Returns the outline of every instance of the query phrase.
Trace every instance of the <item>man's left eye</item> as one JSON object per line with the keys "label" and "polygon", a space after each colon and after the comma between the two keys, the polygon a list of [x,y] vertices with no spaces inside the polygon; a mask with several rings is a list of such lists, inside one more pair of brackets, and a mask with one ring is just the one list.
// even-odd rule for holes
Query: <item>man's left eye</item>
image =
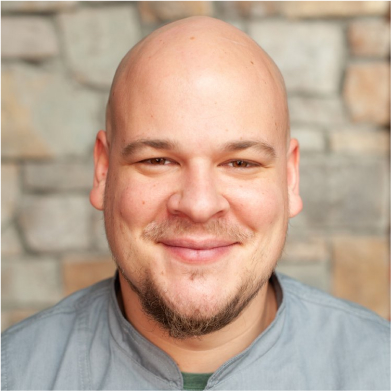
{"label": "man's left eye", "polygon": [[255,164],[247,161],[241,160],[236,160],[228,163],[231,167],[236,168],[247,168],[255,166]]}

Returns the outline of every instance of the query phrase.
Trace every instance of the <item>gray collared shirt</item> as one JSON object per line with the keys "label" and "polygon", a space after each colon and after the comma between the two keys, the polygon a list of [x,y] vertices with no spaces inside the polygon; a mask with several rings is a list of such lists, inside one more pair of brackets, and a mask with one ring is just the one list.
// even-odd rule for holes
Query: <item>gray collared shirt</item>
{"label": "gray collared shirt", "polygon": [[[355,390],[390,389],[390,327],[388,322],[360,306],[337,299],[278,273],[272,280],[281,297],[279,308],[275,319],[263,333],[244,351],[227,361],[210,377],[206,389],[221,390],[324,389],[346,389]],[[156,390],[183,389],[182,373],[171,357],[140,335],[122,315],[116,299],[116,279],[109,279],[71,295],[52,308],[42,312],[8,329],[2,336],[2,390],[21,389],[99,389]]]}

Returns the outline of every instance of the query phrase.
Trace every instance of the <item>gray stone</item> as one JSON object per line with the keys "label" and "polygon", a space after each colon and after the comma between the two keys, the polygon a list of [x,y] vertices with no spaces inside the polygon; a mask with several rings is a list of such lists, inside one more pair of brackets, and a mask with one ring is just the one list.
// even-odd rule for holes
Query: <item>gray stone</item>
{"label": "gray stone", "polygon": [[307,263],[301,263],[293,264],[289,262],[279,262],[276,269],[277,271],[287,275],[296,279],[306,284],[324,291],[329,293],[331,289],[330,279],[330,275],[329,266],[327,262]]}
{"label": "gray stone", "polygon": [[151,24],[156,23],[167,22],[193,16],[206,15],[213,16],[213,2],[209,1],[163,1],[165,2],[157,1],[138,1],[138,8],[141,20],[145,23]]}
{"label": "gray stone", "polygon": [[30,65],[18,65],[8,66],[2,65],[2,156],[9,158],[44,158],[62,156],[79,156],[91,151],[94,143],[96,133],[102,125],[97,120],[98,112],[105,109],[100,95],[82,88],[57,72],[47,72]]}
{"label": "gray stone", "polygon": [[284,15],[294,18],[314,18],[337,17],[347,17],[351,18],[352,16],[387,15],[389,12],[389,1],[295,1],[284,1],[281,8]]}
{"label": "gray stone", "polygon": [[113,78],[116,69],[120,61],[126,53],[141,37],[140,28],[136,10],[131,6],[121,6],[84,9],[72,14],[63,14],[59,16],[60,27],[63,33],[67,58],[74,76],[80,82],[95,85],[101,87],[109,87]]}
{"label": "gray stone", "polygon": [[5,257],[19,255],[23,252],[23,249],[20,240],[19,235],[14,225],[12,224],[2,229],[1,236],[1,253],[3,261]]}
{"label": "gray stone", "polygon": [[92,216],[92,221],[93,241],[94,245],[97,249],[98,250],[103,252],[106,253],[110,252],[105,231],[104,222],[103,212],[94,209]]}
{"label": "gray stone", "polygon": [[87,249],[90,244],[90,207],[88,197],[84,196],[26,196],[22,203],[19,218],[19,223],[22,229],[27,244],[30,249],[34,251],[57,251]]}
{"label": "gray stone", "polygon": [[23,174],[25,188],[28,190],[41,190],[45,191],[58,190],[86,190],[91,189],[93,180],[93,162],[78,162],[70,161],[68,162],[32,162],[25,165]]}
{"label": "gray stone", "polygon": [[327,23],[312,23],[284,21],[252,21],[249,25],[250,35],[273,59],[283,74],[288,92],[324,94],[338,93],[343,70],[343,62],[345,54],[343,27],[338,25]]}
{"label": "gray stone", "polygon": [[1,1],[1,7],[2,13],[13,13],[17,12],[30,13],[49,13],[65,11],[71,10],[76,8],[78,1]]}
{"label": "gray stone", "polygon": [[57,40],[53,25],[46,19],[41,17],[2,17],[1,32],[2,36],[1,41],[1,50],[2,58],[18,58],[30,60],[40,60],[57,55],[59,51]]}
{"label": "gray stone", "polygon": [[3,163],[1,166],[1,180],[2,184],[1,199],[1,221],[2,229],[6,227],[10,222],[14,216],[19,200],[20,191],[19,184],[19,167],[14,164],[7,164]]}
{"label": "gray stone", "polygon": [[313,151],[315,152],[324,151],[326,146],[324,134],[320,131],[315,129],[312,127],[307,127],[291,126],[291,137],[296,138],[299,142],[301,152],[302,151]]}
{"label": "gray stone", "polygon": [[322,98],[306,97],[292,96],[288,98],[291,123],[300,125],[304,124],[328,126],[345,124],[349,122],[343,100],[339,98]]}
{"label": "gray stone", "polygon": [[325,239],[321,237],[311,237],[299,238],[288,234],[286,244],[283,251],[282,255],[281,260],[285,262],[305,262],[309,263],[316,262],[324,262],[330,259],[330,256],[327,243]]}
{"label": "gray stone", "polygon": [[61,297],[62,286],[59,271],[59,266],[55,259],[39,257],[39,259],[35,258],[24,258],[8,262],[2,263],[2,304],[6,306],[16,306],[36,304],[49,305],[56,303]]}
{"label": "gray stone", "polygon": [[360,230],[379,230],[384,232],[388,227],[389,170],[386,158],[357,157],[357,158],[342,156],[332,155],[315,157],[303,156],[301,160],[301,172],[300,187],[304,205],[303,210],[294,220],[294,225],[311,230],[320,228]]}
{"label": "gray stone", "polygon": [[216,5],[219,9],[219,15],[226,19],[236,19],[240,17],[244,19],[248,19],[249,17],[256,18],[265,17],[274,15],[278,13],[280,8],[279,2],[267,1],[223,1],[219,2],[216,2]]}

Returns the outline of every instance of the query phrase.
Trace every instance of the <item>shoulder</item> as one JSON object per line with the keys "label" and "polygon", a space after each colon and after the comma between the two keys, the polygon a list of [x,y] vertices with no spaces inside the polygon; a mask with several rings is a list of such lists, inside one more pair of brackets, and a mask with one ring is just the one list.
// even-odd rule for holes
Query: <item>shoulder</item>
{"label": "shoulder", "polygon": [[305,285],[284,275],[277,274],[283,290],[286,316],[284,339],[285,346],[290,345],[292,354],[304,358],[311,357],[310,364],[306,358],[302,362],[303,368],[311,364],[311,369],[326,384],[333,378],[333,389],[389,389],[390,379],[390,323],[373,312],[357,304],[344,300],[339,299],[319,290]]}
{"label": "shoulder", "polygon": [[112,288],[112,279],[108,279],[73,294],[64,299],[53,307],[36,314],[13,326],[2,333],[2,389],[13,388],[12,382],[19,377],[18,373],[23,373],[34,378],[34,373],[56,373],[62,358],[66,355],[70,357],[74,356],[77,363],[78,341],[81,335],[94,327],[98,322],[99,317],[107,316],[104,310],[109,300],[109,293]]}
{"label": "shoulder", "polygon": [[112,279],[107,279],[89,287],[78,291],[65,298],[54,306],[38,313],[20,322],[6,330],[2,333],[2,337],[10,338],[14,335],[18,334],[18,337],[25,333],[31,334],[34,328],[42,331],[42,327],[50,327],[58,324],[59,320],[64,321],[74,322],[74,318],[78,316],[80,313],[91,312],[91,311],[96,303],[101,303],[102,298],[106,298],[111,287]]}
{"label": "shoulder", "polygon": [[342,321],[354,321],[361,325],[365,324],[369,327],[374,329],[381,333],[385,333],[389,338],[390,323],[385,319],[376,314],[372,311],[358,304],[345,300],[334,297],[327,293],[304,284],[288,276],[278,273],[278,277],[283,289],[286,299],[298,310],[296,306],[299,303],[308,309],[312,309],[313,316],[331,316],[336,317]]}
{"label": "shoulder", "polygon": [[362,375],[366,370],[370,375],[389,376],[390,348],[390,323],[373,312],[357,304],[345,300],[339,299],[317,289],[310,287],[282,274],[278,274],[283,291],[289,325],[297,336],[297,343],[308,346],[308,354],[319,352],[340,363],[345,369],[350,366],[353,373],[359,369]]}

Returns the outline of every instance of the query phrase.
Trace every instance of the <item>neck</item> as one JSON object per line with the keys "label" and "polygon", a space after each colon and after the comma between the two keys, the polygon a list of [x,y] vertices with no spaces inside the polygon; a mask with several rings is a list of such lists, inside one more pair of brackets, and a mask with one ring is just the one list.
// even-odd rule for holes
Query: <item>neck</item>
{"label": "neck", "polygon": [[269,281],[263,286],[257,295],[234,321],[222,329],[201,337],[196,337],[179,340],[173,338],[155,322],[144,314],[138,296],[123,279],[120,275],[123,311],[127,319],[138,332],[173,358],[182,372],[199,373],[210,373],[215,371],[226,361],[243,351],[266,329],[273,320],[277,311],[277,302],[274,290]]}

